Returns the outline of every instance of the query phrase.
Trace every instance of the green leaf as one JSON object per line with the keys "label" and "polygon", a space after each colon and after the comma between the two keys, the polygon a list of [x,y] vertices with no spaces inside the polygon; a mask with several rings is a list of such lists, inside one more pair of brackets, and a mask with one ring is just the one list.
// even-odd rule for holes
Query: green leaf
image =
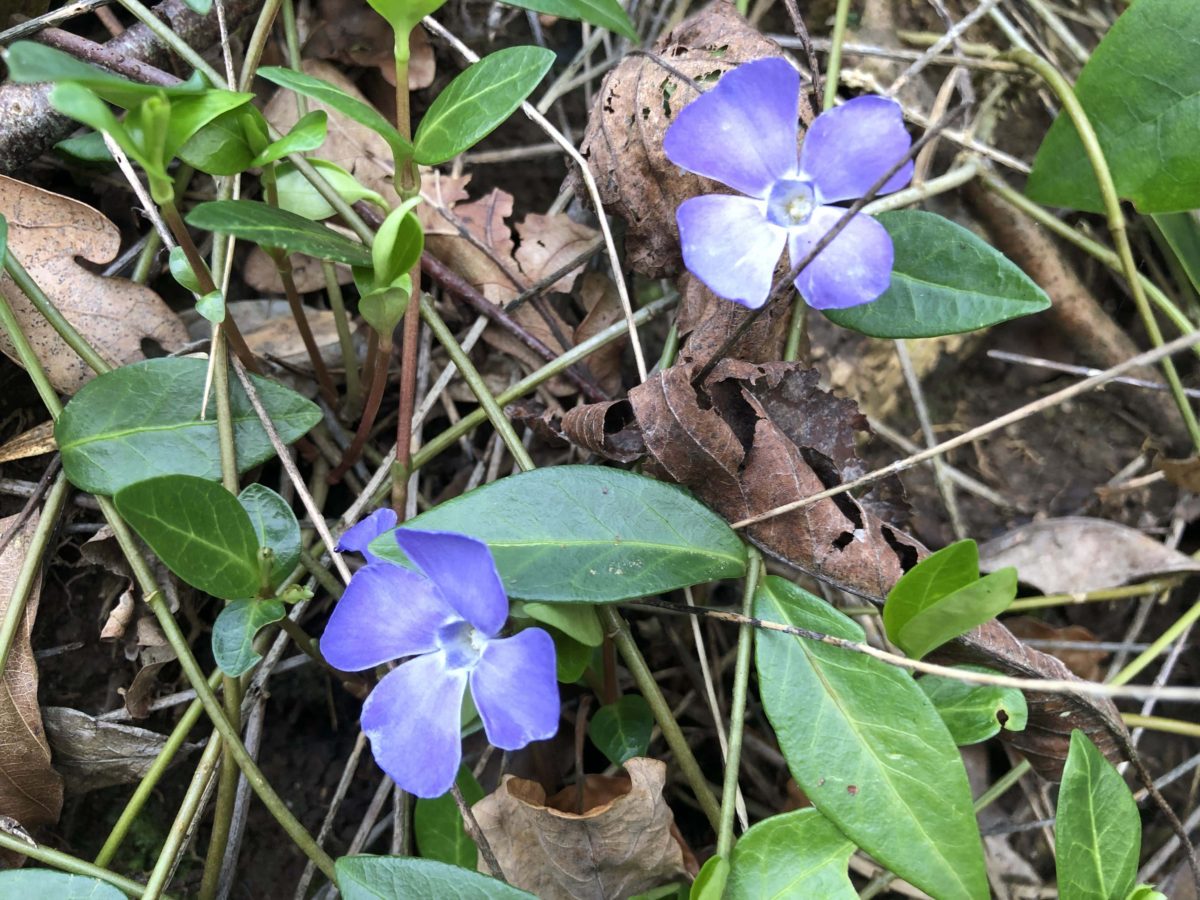
{"label": "green leaf", "polygon": [[134,107],[147,98],[156,96],[172,98],[198,94],[211,89],[198,75],[177,85],[165,86],[137,83],[81,61],[63,51],[31,41],[19,41],[10,46],[4,56],[10,80],[16,83],[48,82],[60,86],[70,83],[90,89],[105,100],[127,109]]}
{"label": "green leaf", "polygon": [[215,118],[193,134],[178,151],[178,157],[193,167],[209,174],[227,176],[242,173],[253,165],[255,153],[245,133],[244,119],[248,115],[262,116],[253,106],[243,106],[231,110]]}
{"label": "green leaf", "polygon": [[[329,203],[293,164],[286,162],[277,167],[276,178],[279,207],[310,220],[321,220],[333,216],[336,212]],[[367,200],[386,210],[386,202],[381,195],[364,186],[346,170],[329,161],[314,158],[309,160],[341,198],[351,204],[360,200]]]}
{"label": "green leaf", "polygon": [[254,94],[212,89],[199,94],[178,96],[170,98],[168,127],[163,152],[167,160],[175,156],[187,142],[214,120],[245,105],[254,98]]}
{"label": "green leaf", "polygon": [[278,493],[261,484],[252,484],[243,489],[238,496],[238,500],[247,513],[258,540],[258,546],[271,549],[273,553],[273,562],[271,570],[271,587],[276,587],[299,565],[301,554],[301,537],[300,526],[292,509]]}
{"label": "green leaf", "polygon": [[205,319],[215,324],[219,324],[225,320],[226,314],[226,307],[223,293],[219,290],[214,290],[198,298],[195,307],[197,313]]}
{"label": "green leaf", "polygon": [[1200,212],[1191,211],[1182,213],[1162,214],[1152,216],[1153,221],[1174,254],[1192,286],[1195,290],[1200,291]]}
{"label": "green leaf", "polygon": [[[919,679],[917,683],[925,692],[958,745],[963,746],[981,742],[995,736],[1002,727],[1009,731],[1020,732],[1026,727],[1028,715],[1026,702],[1023,693],[1017,689],[981,684],[973,684],[951,678],[930,675]],[[990,671],[981,667],[963,666],[966,670],[984,672]]]}
{"label": "green leaf", "polygon": [[964,539],[933,554],[902,576],[889,593],[883,610],[883,621],[888,637],[911,657],[919,659],[937,647],[998,615],[1011,604],[1017,592],[1017,572],[1011,567],[1001,569],[983,578],[978,578],[978,549],[974,541]]}
{"label": "green leaf", "polygon": [[730,872],[730,864],[722,857],[714,855],[707,860],[700,870],[688,893],[688,900],[723,900]]}
{"label": "green leaf", "polygon": [[391,211],[378,230],[372,246],[372,255],[375,283],[381,287],[393,285],[401,276],[409,273],[420,259],[424,244],[424,234],[421,224],[411,210],[420,202],[420,198],[412,198]]}
{"label": "green leaf", "polygon": [[754,825],[737,841],[731,856],[731,871],[722,900],[748,900],[769,897],[804,897],[825,900],[854,900],[858,896],[847,873],[849,859],[856,846],[816,809],[806,808],[768,818]]}
{"label": "green leaf", "polygon": [[165,170],[144,154],[140,145],[133,140],[105,102],[89,89],[73,83],[58,84],[50,93],[50,104],[61,113],[98,131],[108,133],[129,158],[157,177],[166,177]]}
{"label": "green leaf", "polygon": [[549,70],[555,58],[551,50],[532,46],[517,46],[495,52],[473,64],[455,78],[436,98],[422,120],[414,137],[414,157],[421,165],[438,165],[467,150],[488,135],[516,110]]}
{"label": "green leaf", "polygon": [[127,486],[112,497],[119,512],[170,570],[188,584],[208,594],[228,600],[254,596],[259,589],[258,540],[248,515],[236,497],[219,484],[196,476],[175,474],[152,478]]}
{"label": "green leaf", "polygon": [[407,45],[407,38],[411,31],[424,17],[433,13],[443,6],[446,0],[368,0],[369,5],[385,19],[393,29],[398,45],[403,38]]}
{"label": "green leaf", "polygon": [[307,152],[319,148],[325,141],[327,134],[327,113],[323,110],[313,110],[303,116],[285,136],[273,142],[253,159],[251,166],[263,166],[276,161],[290,154]]}
{"label": "green leaf", "polygon": [[187,258],[186,253],[182,247],[176,246],[171,249],[168,260],[170,272],[176,282],[190,292],[199,293],[202,289],[199,281]]}
{"label": "green leaf", "polygon": [[1056,870],[1060,900],[1122,900],[1134,889],[1141,844],[1141,822],[1136,803],[1123,778],[1088,738],[1080,730],[1073,730],[1058,799],[1055,830],[1057,842]]}
{"label": "green leaf", "polygon": [[403,317],[411,298],[411,277],[407,273],[396,279],[395,284],[371,290],[360,297],[359,312],[363,319],[384,339],[390,341],[395,329]]}
{"label": "green leaf", "polygon": [[898,339],[930,337],[971,331],[1048,309],[1051,303],[1044,291],[1004,255],[964,228],[939,215],[912,209],[882,213],[878,218],[892,237],[895,255],[890,286],[879,299],[863,305],[821,312],[836,324],[873,337]]}
{"label": "green leaf", "polygon": [[636,29],[626,13],[616,0],[504,0],[508,5],[569,19],[580,20],[594,24],[626,37],[635,42],[641,41]]}
{"label": "green leaf", "polygon": [[115,160],[105,143],[101,134],[93,130],[58,142],[54,146],[55,150],[79,163],[98,166],[111,167],[115,165]]}
{"label": "green leaf", "polygon": [[597,647],[603,643],[603,628],[594,607],[587,605],[569,605],[533,602],[524,602],[521,608],[524,614],[537,621],[553,626],[586,646]]}
{"label": "green leaf", "polygon": [[339,858],[335,864],[337,885],[345,900],[396,900],[400,898],[452,898],[456,900],[528,900],[535,896],[499,881],[461,867],[430,860],[401,857],[360,855]]}
{"label": "green leaf", "polygon": [[[509,476],[446,502],[414,518],[407,524],[417,529],[451,531],[469,535],[488,543],[509,596],[530,600],[588,603],[610,602],[654,594],[716,579],[742,577],[746,567],[746,547],[725,521],[680,488],[628,472],[596,466],[556,466]],[[389,532],[372,542],[371,551],[386,559],[405,562]]]}
{"label": "green leaf", "polygon": [[[1119,18],[1093,52],[1075,84],[1075,92],[1096,132],[1120,198],[1132,201],[1142,213],[1178,212],[1200,207],[1200,104],[1200,67],[1195,66],[1196,48],[1200,43],[1200,0],[1138,0]],[[1038,202],[1099,213],[1104,208],[1095,176],[1073,122],[1064,111],[1056,118],[1038,150],[1026,189],[1029,196]]]}
{"label": "green leaf", "polygon": [[300,216],[258,201],[242,200],[219,200],[198,204],[186,217],[187,224],[218,233],[228,234],[268,247],[306,254],[317,258],[359,266],[371,265],[370,250],[362,244],[344,237],[331,229]]}
{"label": "green leaf", "polygon": [[212,10],[213,0],[184,0],[185,5],[193,12],[199,15],[206,15]]}
{"label": "green leaf", "polygon": [[543,629],[553,638],[555,649],[556,678],[560,683],[573,684],[580,680],[593,659],[594,649],[580,642],[551,626],[547,626]]}
{"label": "green leaf", "polygon": [[649,745],[654,724],[653,716],[648,704],[640,694],[628,694],[621,697],[616,703],[603,706],[595,713],[588,726],[588,735],[592,741],[614,765],[621,766],[631,758],[645,756]]}
{"label": "green leaf", "polygon": [[[756,662],[762,701],[792,775],[815,806],[853,842],[909,882],[941,900],[983,900],[989,896],[981,843],[965,771],[954,741],[924,693],[907,673],[868,656],[779,632],[760,631],[756,646]],[[862,642],[863,629],[824,602],[780,577],[768,576],[755,592],[755,617]]]}
{"label": "green leaf", "polygon": [[[416,799],[413,815],[413,825],[418,849],[421,857],[475,871],[478,855],[476,844],[467,834],[455,798],[448,792],[441,797],[430,799]],[[468,767],[462,766],[456,779],[459,788],[467,804],[471,806],[483,798],[484,792]]]}
{"label": "green leaf", "polygon": [[1169,900],[1166,895],[1156,890],[1150,885],[1139,885],[1129,894],[1127,900]]}
{"label": "green leaf", "polygon": [[261,67],[256,73],[271,82],[318,101],[379,134],[391,147],[397,168],[413,156],[413,145],[400,134],[393,125],[371,106],[351,96],[333,84],[305,73],[281,67]]}
{"label": "green leaf", "polygon": [[281,619],[287,614],[283,602],[277,599],[247,599],[233,600],[219,614],[212,628],[212,650],[218,666],[228,676],[237,677],[250,670],[263,657],[254,649],[253,642],[258,630]]}
{"label": "green leaf", "polygon": [[[132,364],[100,375],[84,386],[67,405],[54,430],[66,475],[78,489],[107,496],[126,486],[160,474],[192,474],[218,482],[221,476],[216,422],[211,405],[206,418],[201,418],[207,362],[198,359],[158,358]],[[254,385],[283,442],[288,445],[312,428],[321,418],[319,407],[291,390],[252,375]],[[238,471],[246,471],[274,456],[273,446],[239,382],[229,385]]]}
{"label": "green leaf", "polygon": [[112,885],[94,878],[45,869],[25,868],[26,869],[0,871],[0,897],[19,897],[23,900],[126,900],[126,894]]}

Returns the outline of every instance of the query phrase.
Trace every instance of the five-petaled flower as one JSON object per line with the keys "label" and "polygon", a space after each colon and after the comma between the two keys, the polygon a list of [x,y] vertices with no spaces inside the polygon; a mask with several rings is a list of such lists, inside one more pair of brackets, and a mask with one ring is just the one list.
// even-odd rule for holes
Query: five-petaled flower
{"label": "five-petaled flower", "polygon": [[[874,183],[905,156],[911,144],[898,103],[885,97],[863,96],[820,114],[812,123],[797,155],[799,75],[784,59],[770,58],[747,63],[724,74],[715,87],[683,108],[665,134],[663,145],[667,158],[688,171],[717,180],[747,196],[705,195],[685,200],[676,212],[685,266],[716,294],[751,308],[761,307],[769,297],[774,270],[786,243],[794,267],[846,212],[828,203],[862,197]],[[875,300],[888,288],[893,262],[893,243],[884,227],[867,215],[858,215],[796,276],[795,285],[809,306],[821,309],[855,306]],[[879,194],[894,192],[909,183],[913,169],[910,161],[886,182]]]}
{"label": "five-petaled flower", "polygon": [[419,797],[439,797],[452,787],[461,762],[461,712],[467,683],[490,743],[509,751],[554,735],[558,729],[559,703],[553,639],[541,628],[528,628],[508,638],[498,637],[508,615],[508,601],[487,545],[461,534],[400,529],[394,533],[398,545],[420,572],[409,570],[365,552],[370,541],[395,525],[395,516],[381,510],[345,533],[337,549],[364,552],[370,562],[354,575],[333,612],[319,646],[328,663],[347,672],[367,669],[404,657],[413,657],[385,675],[363,704],[362,725],[378,764],[400,787]]}

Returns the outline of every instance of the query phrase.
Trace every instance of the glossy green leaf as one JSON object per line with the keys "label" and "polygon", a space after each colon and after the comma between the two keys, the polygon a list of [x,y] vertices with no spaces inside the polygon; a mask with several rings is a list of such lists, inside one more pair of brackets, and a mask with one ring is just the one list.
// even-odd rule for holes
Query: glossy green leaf
{"label": "glossy green leaf", "polygon": [[306,254],[316,258],[360,266],[370,265],[370,250],[362,244],[344,237],[330,228],[297,215],[261,202],[248,200],[219,200],[198,204],[186,217],[187,224],[218,233],[228,234],[268,247]]}
{"label": "glossy green leaf", "polygon": [[730,872],[729,862],[722,857],[714,855],[707,860],[700,870],[688,893],[688,900],[723,900]]}
{"label": "glossy green leaf", "polygon": [[193,167],[208,174],[228,176],[241,173],[251,167],[254,161],[255,153],[245,133],[244,119],[248,115],[262,116],[253,106],[245,106],[233,109],[213,119],[193,134],[178,151],[178,156]]}
{"label": "glossy green leaf", "polygon": [[[965,770],[955,743],[925,694],[906,672],[864,655],[782,633],[763,630],[756,643],[756,664],[762,701],[792,775],[814,805],[852,841],[900,876],[940,900],[985,900],[989,895],[980,838]],[[818,598],[777,576],[768,576],[755,593],[755,617],[862,642],[865,638],[862,628]]]}
{"label": "glossy green leaf", "polygon": [[391,25],[396,35],[397,41],[407,37],[412,30],[424,17],[433,13],[443,6],[446,0],[368,0],[369,5]]}
{"label": "glossy green leaf", "polygon": [[[478,851],[474,841],[467,835],[455,798],[448,792],[441,797],[430,799],[420,798],[416,800],[413,813],[413,826],[419,854],[423,858],[475,870],[477,863]],[[462,766],[456,779],[459,788],[467,804],[472,806],[484,797],[484,791],[468,767]]]}
{"label": "glossy green leaf", "polygon": [[768,897],[820,898],[824,900],[854,900],[858,896],[848,875],[849,858],[857,848],[837,827],[815,809],[806,808],[768,818],[754,825],[735,844],[731,857],[731,871],[722,900],[756,900]]}
{"label": "glossy green leaf", "polygon": [[889,592],[883,613],[884,626],[889,638],[911,657],[919,659],[932,650],[996,616],[1010,605],[1017,592],[1017,572],[1010,567],[999,570],[983,578],[978,578],[978,548],[974,541],[964,539],[933,554],[904,575]]}
{"label": "glossy green leaf", "polygon": [[1154,223],[1175,256],[1193,288],[1200,293],[1200,211],[1190,211],[1181,213],[1159,214],[1152,217]]}
{"label": "glossy green leaf", "polygon": [[420,259],[424,244],[424,233],[420,222],[412,211],[419,202],[420,198],[412,198],[390,212],[378,230],[372,246],[372,255],[375,283],[381,287],[393,285],[401,276],[409,273]]}
{"label": "glossy green leaf", "polygon": [[186,143],[214,120],[245,105],[254,98],[253,94],[213,89],[199,94],[178,96],[169,99],[168,123],[163,152],[167,160],[175,156]]}
{"label": "glossy green leaf", "polygon": [[584,21],[605,28],[638,43],[640,39],[633,24],[624,10],[616,0],[504,0],[507,4],[541,13],[569,19]]}
{"label": "glossy green leaf", "polygon": [[[1200,101],[1200,66],[1196,66],[1196,49],[1200,42],[1200,0],[1139,0],[1120,16],[1094,51],[1077,79],[1074,90],[1096,133],[1120,198],[1132,201],[1142,213],[1177,212],[1200,207]],[[1097,181],[1072,120],[1062,111],[1047,133],[1037,153],[1027,185],[1027,194],[1037,202],[1100,213],[1104,211]]]}
{"label": "glossy green leaf", "polygon": [[[335,211],[329,203],[293,164],[285,162],[278,166],[276,172],[278,203],[280,208],[313,221],[325,219],[334,215]],[[334,163],[315,158],[309,160],[341,198],[351,204],[360,200],[366,200],[382,208],[386,208],[386,202],[381,195],[364,186],[347,171]]]}
{"label": "glossy green leaf", "polygon": [[115,165],[115,160],[104,142],[101,133],[90,131],[57,142],[53,147],[57,152],[70,158],[76,162],[88,165],[111,167]]}
{"label": "glossy green leaf", "polygon": [[208,594],[228,600],[254,596],[259,589],[258,540],[248,515],[238,500],[220,484],[197,476],[176,474],[155,477],[127,486],[114,495],[113,500],[119,512],[171,571],[188,584]]}
{"label": "glossy green leaf", "polygon": [[201,292],[201,285],[187,258],[184,248],[175,245],[170,251],[168,260],[170,272],[176,282],[189,291],[196,293]]}
{"label": "glossy green leaf", "polygon": [[271,572],[271,586],[275,587],[299,564],[301,555],[301,530],[295,514],[283,497],[263,484],[252,484],[243,489],[237,498],[249,516],[257,538],[259,546],[271,549],[274,557]]}
{"label": "glossy green leaf", "polygon": [[867,304],[842,309],[821,311],[836,324],[876,338],[920,338],[968,332],[1048,309],[1051,303],[1044,291],[1004,255],[966,229],[941,216],[921,211],[903,210],[883,213],[877,217],[892,237],[895,254],[890,286],[880,298]]}
{"label": "glossy green leaf", "polygon": [[413,144],[405,139],[390,122],[371,106],[351,96],[333,84],[305,73],[281,67],[260,67],[256,73],[271,82],[318,101],[379,134],[391,147],[397,166],[412,157]]}
{"label": "glossy green leaf", "polygon": [[549,70],[555,58],[551,50],[533,46],[517,46],[495,52],[473,64],[460,74],[437,96],[422,120],[414,137],[414,157],[421,165],[438,165],[469,149],[493,131],[516,110]]}
{"label": "glossy green leaf", "polygon": [[552,625],[586,646],[597,647],[603,643],[603,628],[594,607],[587,605],[570,605],[534,602],[525,602],[521,608],[524,614],[541,623]]}
{"label": "glossy green leaf", "polygon": [[[981,684],[974,684],[949,678],[930,675],[920,678],[917,683],[925,692],[958,745],[962,746],[978,743],[993,737],[1003,728],[1016,733],[1025,729],[1028,717],[1027,705],[1023,693],[1017,689]],[[965,665],[965,669],[985,672],[989,670]]]}
{"label": "glossy green leaf", "polygon": [[327,113],[323,110],[313,110],[301,117],[286,135],[273,142],[254,158],[251,164],[255,166],[263,166],[276,161],[292,153],[301,153],[315,150],[323,144],[327,135]]}
{"label": "glossy green leaf", "polygon": [[543,628],[553,638],[555,649],[556,679],[562,684],[573,684],[581,679],[593,659],[594,649],[580,642],[550,625]]}
{"label": "glossy green leaf", "polygon": [[395,329],[403,317],[411,298],[411,276],[405,274],[396,279],[395,283],[389,286],[373,289],[362,295],[359,302],[359,312],[362,317],[382,338],[390,340]]}
{"label": "glossy green leaf", "polygon": [[108,134],[127,156],[148,172],[165,178],[165,170],[144,154],[140,145],[133,141],[106,103],[88,88],[72,83],[63,83],[55,86],[50,95],[51,105],[64,115],[101,132]]}
{"label": "glossy green leaf", "polygon": [[1070,746],[1059,793],[1056,814],[1056,870],[1060,900],[1122,900],[1134,889],[1141,844],[1141,822],[1136,803],[1123,778],[1086,735],[1077,729],[1072,731]]}
{"label": "glossy green leaf", "polygon": [[628,694],[621,697],[616,703],[603,706],[594,715],[588,725],[588,737],[614,765],[621,766],[631,758],[645,756],[649,745],[654,724],[653,715],[646,700],[639,694]]}
{"label": "glossy green leaf", "polygon": [[215,661],[222,672],[231,677],[238,677],[251,669],[263,657],[254,649],[253,640],[260,629],[281,619],[287,614],[283,602],[277,599],[239,599],[230,603],[219,613],[212,630],[212,648]]}
{"label": "glossy green leaf", "polygon": [[26,868],[0,871],[0,896],[18,898],[22,900],[126,900],[126,894],[112,885],[94,878],[46,869]]}
{"label": "glossy green leaf", "polygon": [[[414,518],[409,524],[417,529],[459,532],[488,543],[508,594],[520,599],[588,603],[610,602],[654,594],[712,580],[742,577],[746,566],[746,547],[723,519],[680,488],[618,469],[575,465],[539,469],[504,478],[446,502]],[[378,537],[370,548],[384,558],[404,562],[391,533]]]}
{"label": "glossy green leaf", "polygon": [[201,93],[210,89],[198,75],[184,82],[169,86],[152,85],[134,82],[82,61],[61,50],[30,41],[19,41],[9,47],[4,57],[10,80],[16,83],[30,83],[47,82],[60,86],[70,83],[90,89],[105,100],[127,109],[132,108],[148,97],[159,96],[174,98]]}
{"label": "glossy green leaf", "polygon": [[1139,885],[1129,894],[1127,900],[1170,900],[1163,893],[1155,889],[1150,885]]}
{"label": "glossy green leaf", "polygon": [[226,306],[223,293],[219,290],[214,290],[198,298],[195,307],[198,314],[206,320],[215,324],[219,324],[225,320],[226,314]]}
{"label": "glossy green leaf", "polygon": [[[67,405],[54,430],[67,477],[79,489],[107,496],[130,484],[163,474],[192,474],[218,482],[221,476],[216,421],[211,404],[206,418],[201,418],[207,364],[204,360],[184,358],[159,358],[131,364],[101,375],[86,384]],[[283,442],[291,444],[321,419],[320,408],[295,392],[267,380],[252,376],[256,389]],[[274,449],[240,383],[231,381],[230,394],[237,463],[243,472],[273,457]]]}
{"label": "glossy green leaf", "polygon": [[461,867],[430,860],[403,857],[358,855],[339,858],[335,863],[336,881],[344,900],[396,900],[400,898],[446,898],[456,900],[529,900],[535,896],[499,881]]}

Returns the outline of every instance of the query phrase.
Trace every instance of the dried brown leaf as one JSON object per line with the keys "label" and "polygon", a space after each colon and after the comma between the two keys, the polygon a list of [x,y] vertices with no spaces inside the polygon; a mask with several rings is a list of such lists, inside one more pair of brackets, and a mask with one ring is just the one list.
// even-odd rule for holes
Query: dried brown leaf
{"label": "dried brown leaf", "polygon": [[[685,273],[679,278],[680,298],[677,321],[681,344],[678,361],[688,363],[706,364],[748,317],[754,314],[751,310],[717,296],[690,273]],[[761,311],[749,329],[727,352],[728,357],[749,362],[766,362],[782,359],[791,308],[790,297],[784,296],[771,302]]]}
{"label": "dried brown leaf", "polygon": [[[1011,632],[1019,638],[1024,639],[1082,642],[1095,642],[1099,639],[1092,631],[1081,625],[1055,626],[1030,616],[1006,617],[1005,624]],[[1050,649],[1049,654],[1059,659],[1078,677],[1092,681],[1100,681],[1103,674],[1103,664],[1111,654],[1103,649],[1056,649]]]}
{"label": "dried brown leaf", "polygon": [[[532,283],[539,282],[576,258],[595,242],[597,233],[594,229],[576,222],[564,213],[548,215],[531,213],[516,227],[522,242],[514,255],[528,281]],[[578,276],[582,271],[582,265],[550,284],[547,291],[566,293],[571,291]]]}
{"label": "dried brown leaf", "polygon": [[[266,294],[283,294],[285,290],[275,262],[261,247],[251,247],[241,271],[242,277],[256,291]],[[290,258],[293,268],[293,282],[301,294],[325,290],[326,284],[321,261],[301,254],[291,254]],[[344,285],[354,281],[350,267],[338,264],[334,267],[337,283]]]}
{"label": "dried brown leaf", "polygon": [[[61,813],[63,794],[62,780],[51,764],[51,757],[37,700],[38,673],[29,638],[37,615],[40,593],[40,578],[33,586],[0,682],[0,810],[30,831],[57,822]],[[0,620],[8,609],[18,572],[26,555],[40,515],[34,512],[0,555]],[[17,524],[18,515],[0,520],[0,534]]]}
{"label": "dried brown leaf", "polygon": [[[394,87],[395,81],[394,43],[391,30],[384,19],[369,7],[355,0],[321,0],[312,21],[316,26],[304,49],[307,56],[341,62],[348,65],[377,68],[384,79]],[[427,87],[432,83],[436,69],[433,51],[423,28],[415,28],[410,35],[408,82],[410,91]]]}
{"label": "dried brown leaf", "polygon": [[100,633],[100,640],[114,640],[123,638],[129,625],[132,621],[135,613],[136,602],[131,589],[127,589],[121,593],[116,606],[110,612]]}
{"label": "dried brown leaf", "polygon": [[[150,289],[126,279],[101,277],[79,264],[77,257],[99,264],[111,261],[120,249],[120,232],[105,216],[83,203],[0,175],[0,212],[8,221],[8,248],[58,309],[110,365],[115,367],[143,359],[142,342],[149,339],[171,352],[186,343],[186,333],[176,314]],[[6,273],[0,280],[0,291],[6,298],[54,387],[62,393],[73,394],[95,374],[34,308]],[[15,360],[15,352],[6,335],[0,335],[0,350]]]}
{"label": "dried brown leaf", "polygon": [[[599,272],[584,273],[579,292],[586,314],[574,332],[574,340],[577,345],[587,340],[623,318],[623,312],[618,291],[610,278]],[[601,387],[610,395],[617,395],[622,389],[621,370],[621,355],[627,339],[623,338],[607,345],[589,356],[586,361],[587,367]]]}
{"label": "dried brown leaf", "polygon": [[1033,522],[1016,528],[980,546],[980,569],[991,571],[1008,566],[1015,566],[1020,580],[1047,594],[1084,592],[1126,584],[1145,578],[1167,574],[1200,572],[1200,561],[1169,548],[1136,530],[1107,520],[1084,517],[1063,517]]}
{"label": "dried brown leaf", "polygon": [[633,462],[646,454],[646,448],[628,400],[617,400],[604,403],[588,404],[570,409],[562,416],[561,432],[572,442],[607,458],[624,463]]}
{"label": "dried brown leaf", "polygon": [[590,796],[601,804],[589,807],[585,795],[585,813],[573,812],[574,788],[559,796],[559,808],[550,805],[540,784],[508,775],[498,790],[474,805],[473,811],[509,882],[547,900],[621,900],[685,875],[684,858],[680,843],[671,835],[673,816],[662,795],[667,765],[657,760],[634,758],[625,763],[627,778],[588,777]]}
{"label": "dried brown leaf", "polygon": [[53,420],[40,424],[7,441],[0,448],[0,463],[39,456],[53,452],[58,448],[53,433],[54,425]]}

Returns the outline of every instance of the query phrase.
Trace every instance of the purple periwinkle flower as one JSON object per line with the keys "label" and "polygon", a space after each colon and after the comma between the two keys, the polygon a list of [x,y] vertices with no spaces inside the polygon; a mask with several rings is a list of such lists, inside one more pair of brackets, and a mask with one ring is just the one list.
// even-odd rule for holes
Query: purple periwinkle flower
{"label": "purple periwinkle flower", "polygon": [[[461,763],[461,712],[468,683],[488,740],[499,749],[514,750],[554,735],[558,730],[559,702],[553,639],[541,628],[528,628],[507,639],[498,636],[508,616],[509,603],[487,545],[475,539],[454,533],[401,529],[394,533],[400,547],[420,573],[377,559],[356,572],[335,608],[319,646],[329,664],[349,672],[367,669],[405,657],[412,657],[384,676],[364,703],[361,722],[379,766],[403,789],[424,798],[439,797],[451,788]],[[357,550],[394,525],[394,516],[375,514],[346,533],[340,546]]]}
{"label": "purple periwinkle flower", "polygon": [[[676,212],[684,262],[688,269],[718,295],[753,309],[767,301],[775,268],[786,244],[793,265],[800,261],[846,211],[828,204],[860,197],[905,155],[911,145],[899,104],[881,96],[862,96],[821,114],[811,123],[797,156],[800,81],[798,72],[781,57],[748,62],[724,74],[715,87],[683,108],[665,134],[663,145],[667,158],[688,171],[717,180],[745,195],[705,195],[685,200]],[[849,307],[874,301],[889,287],[894,248],[888,232],[874,218],[859,214],[797,276],[795,286],[808,305],[820,309]],[[911,161],[886,182],[880,194],[896,191],[912,180]]]}

